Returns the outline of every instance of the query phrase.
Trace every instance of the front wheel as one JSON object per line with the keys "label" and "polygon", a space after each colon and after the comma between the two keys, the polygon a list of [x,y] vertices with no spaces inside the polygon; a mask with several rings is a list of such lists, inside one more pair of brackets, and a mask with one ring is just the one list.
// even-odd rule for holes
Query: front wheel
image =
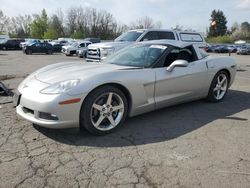
{"label": "front wheel", "polygon": [[91,133],[97,135],[104,135],[109,133],[113,131],[121,125],[124,121],[127,115],[127,111],[128,107],[127,100],[124,94],[118,89],[114,87],[110,86],[105,86],[98,88],[92,92],[86,97],[85,101],[82,105],[80,115],[80,129],[84,128]]}
{"label": "front wheel", "polygon": [[218,102],[222,100],[225,96],[227,92],[229,84],[229,78],[228,74],[224,71],[219,71],[215,76],[211,84],[209,92],[207,99],[208,101],[213,102]]}
{"label": "front wheel", "polygon": [[52,50],[48,50],[47,54],[52,55],[53,53],[53,51]]}

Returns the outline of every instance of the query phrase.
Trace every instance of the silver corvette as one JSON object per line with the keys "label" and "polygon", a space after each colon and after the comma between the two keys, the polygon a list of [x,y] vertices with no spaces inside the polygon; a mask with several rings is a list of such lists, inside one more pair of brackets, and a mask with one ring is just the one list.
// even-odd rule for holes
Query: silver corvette
{"label": "silver corvette", "polygon": [[133,116],[175,104],[198,99],[206,98],[208,101],[215,102],[221,101],[225,96],[229,87],[233,83],[236,71],[236,63],[232,58],[226,57],[210,57],[194,44],[167,40],[155,41],[138,43],[123,49],[111,56],[104,63],[78,63],[72,62],[55,64],[47,66],[35,72],[29,76],[19,85],[15,97],[17,114],[31,122],[38,125],[49,128],[61,128],[80,127],[80,129],[85,129],[94,134],[102,135],[110,132],[114,130],[122,124],[127,116]]}

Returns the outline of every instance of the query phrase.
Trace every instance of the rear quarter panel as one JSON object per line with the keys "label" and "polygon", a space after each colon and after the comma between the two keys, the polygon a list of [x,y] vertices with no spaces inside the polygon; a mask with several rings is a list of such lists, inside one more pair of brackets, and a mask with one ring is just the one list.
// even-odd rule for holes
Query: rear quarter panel
{"label": "rear quarter panel", "polygon": [[230,75],[230,82],[229,86],[231,86],[235,78],[236,70],[236,63],[234,58],[230,57],[217,57],[211,56],[207,58],[207,61],[208,73],[210,81],[214,78],[215,74],[221,70],[225,70],[229,71]]}

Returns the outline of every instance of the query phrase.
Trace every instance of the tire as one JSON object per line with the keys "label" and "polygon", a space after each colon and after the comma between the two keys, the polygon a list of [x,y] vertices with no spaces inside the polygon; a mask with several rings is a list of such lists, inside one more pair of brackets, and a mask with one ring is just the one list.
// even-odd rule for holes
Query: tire
{"label": "tire", "polygon": [[[227,93],[229,85],[229,76],[227,72],[223,71],[219,71],[215,76],[212,81],[207,98],[208,101],[211,102],[219,102],[223,100]],[[218,82],[220,81],[221,83]]]}
{"label": "tire", "polygon": [[27,49],[26,54],[31,55],[32,54],[32,50],[28,50]]}
{"label": "tire", "polygon": [[7,47],[3,46],[5,47],[2,47],[2,50],[7,50]]}
{"label": "tire", "polygon": [[48,50],[47,54],[52,55],[53,53],[53,51],[52,50]]}
{"label": "tire", "polygon": [[80,113],[80,130],[86,130],[91,133],[95,135],[104,135],[112,132],[122,125],[126,118],[128,110],[128,105],[127,100],[123,92],[116,88],[112,86],[102,86],[92,91],[85,99],[82,105]]}

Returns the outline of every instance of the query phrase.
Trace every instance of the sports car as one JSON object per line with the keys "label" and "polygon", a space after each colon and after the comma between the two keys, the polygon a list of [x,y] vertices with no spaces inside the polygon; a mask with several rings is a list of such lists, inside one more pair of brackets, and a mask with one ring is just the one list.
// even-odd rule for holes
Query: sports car
{"label": "sports car", "polygon": [[236,72],[236,64],[233,58],[227,57],[212,57],[206,54],[204,51],[194,44],[185,42],[166,40],[160,40],[137,43],[123,49],[114,54],[101,63],[90,63],[68,62],[50,65],[38,70],[29,76],[19,85],[15,98],[17,114],[34,124],[49,128],[63,128],[80,127],[80,130],[87,130],[92,133],[97,135],[101,135],[109,133],[122,125],[127,117],[134,116],[161,108],[185,102],[204,98],[212,102],[219,102],[225,97],[229,87],[231,86],[234,80]]}

